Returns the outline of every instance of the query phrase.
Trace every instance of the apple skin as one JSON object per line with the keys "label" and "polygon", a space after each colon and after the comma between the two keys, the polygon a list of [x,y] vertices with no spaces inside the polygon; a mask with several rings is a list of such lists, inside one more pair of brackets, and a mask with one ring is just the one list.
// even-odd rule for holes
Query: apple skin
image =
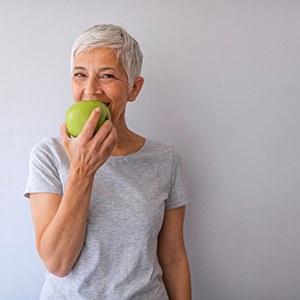
{"label": "apple skin", "polygon": [[100,108],[101,112],[100,118],[95,129],[94,135],[96,133],[105,121],[110,119],[110,113],[106,105],[98,101],[92,101],[80,101],[70,106],[66,113],[66,127],[68,131],[71,136],[76,137],[80,134],[84,126],[91,114],[94,109],[98,107]]}

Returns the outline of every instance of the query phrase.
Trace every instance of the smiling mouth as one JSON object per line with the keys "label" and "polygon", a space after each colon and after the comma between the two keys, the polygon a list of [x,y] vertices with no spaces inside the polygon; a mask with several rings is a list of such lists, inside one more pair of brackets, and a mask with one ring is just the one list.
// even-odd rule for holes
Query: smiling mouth
{"label": "smiling mouth", "polygon": [[109,111],[110,112],[111,112],[110,109],[110,103],[106,103],[102,102],[107,108]]}
{"label": "smiling mouth", "polygon": [[88,99],[86,100],[80,100],[83,101],[95,101],[103,103],[107,108],[110,104],[111,103],[100,101],[102,100]]}
{"label": "smiling mouth", "polygon": [[110,103],[101,102],[108,108],[109,112],[110,110]]}

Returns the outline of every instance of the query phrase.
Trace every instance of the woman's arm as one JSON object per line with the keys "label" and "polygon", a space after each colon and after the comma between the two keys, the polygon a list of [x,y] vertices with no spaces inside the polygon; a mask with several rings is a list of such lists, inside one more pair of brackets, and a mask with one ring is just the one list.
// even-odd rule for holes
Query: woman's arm
{"label": "woman's arm", "polygon": [[184,243],[183,228],[185,210],[185,206],[166,211],[162,228],[158,238],[158,259],[163,271],[163,278],[170,300],[191,300],[191,287],[189,265],[186,251]]}
{"label": "woman's arm", "polygon": [[55,194],[45,193],[32,193],[30,196],[32,215],[36,236],[36,243],[39,254],[41,258],[50,272],[58,276],[66,276],[73,267],[80,254],[84,242],[86,230],[88,212],[94,177],[95,173],[107,159],[110,155],[116,141],[116,133],[110,121],[105,122],[95,136],[93,136],[94,129],[99,118],[99,111],[94,111],[79,137],[75,139],[71,139],[67,136],[65,126],[61,127],[62,142],[70,161],[70,167],[63,196]]}
{"label": "woman's arm", "polygon": [[38,252],[45,265],[50,272],[58,276],[65,276],[69,273],[76,261],[81,251],[85,236],[88,210],[90,198],[92,183],[91,179],[78,179],[74,174],[69,174],[64,195],[62,196],[56,194],[42,193],[34,193],[30,195],[30,199],[33,221],[36,234],[36,244]]}

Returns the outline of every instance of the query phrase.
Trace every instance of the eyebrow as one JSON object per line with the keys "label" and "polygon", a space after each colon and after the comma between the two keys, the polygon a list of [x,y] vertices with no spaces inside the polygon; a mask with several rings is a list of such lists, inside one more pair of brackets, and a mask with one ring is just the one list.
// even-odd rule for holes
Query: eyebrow
{"label": "eyebrow", "polygon": [[[102,68],[98,68],[97,71],[98,72],[106,71],[108,70],[112,70],[117,71],[115,68],[111,67],[100,67]],[[87,70],[87,68],[80,66],[76,66],[72,69],[75,70]]]}

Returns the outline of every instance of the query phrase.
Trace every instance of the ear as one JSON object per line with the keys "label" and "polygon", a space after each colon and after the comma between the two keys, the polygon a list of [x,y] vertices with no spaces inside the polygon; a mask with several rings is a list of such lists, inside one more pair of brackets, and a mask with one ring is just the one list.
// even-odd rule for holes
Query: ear
{"label": "ear", "polygon": [[140,76],[138,76],[134,81],[133,85],[129,94],[128,100],[129,102],[133,102],[136,98],[140,92],[144,83],[144,78]]}

